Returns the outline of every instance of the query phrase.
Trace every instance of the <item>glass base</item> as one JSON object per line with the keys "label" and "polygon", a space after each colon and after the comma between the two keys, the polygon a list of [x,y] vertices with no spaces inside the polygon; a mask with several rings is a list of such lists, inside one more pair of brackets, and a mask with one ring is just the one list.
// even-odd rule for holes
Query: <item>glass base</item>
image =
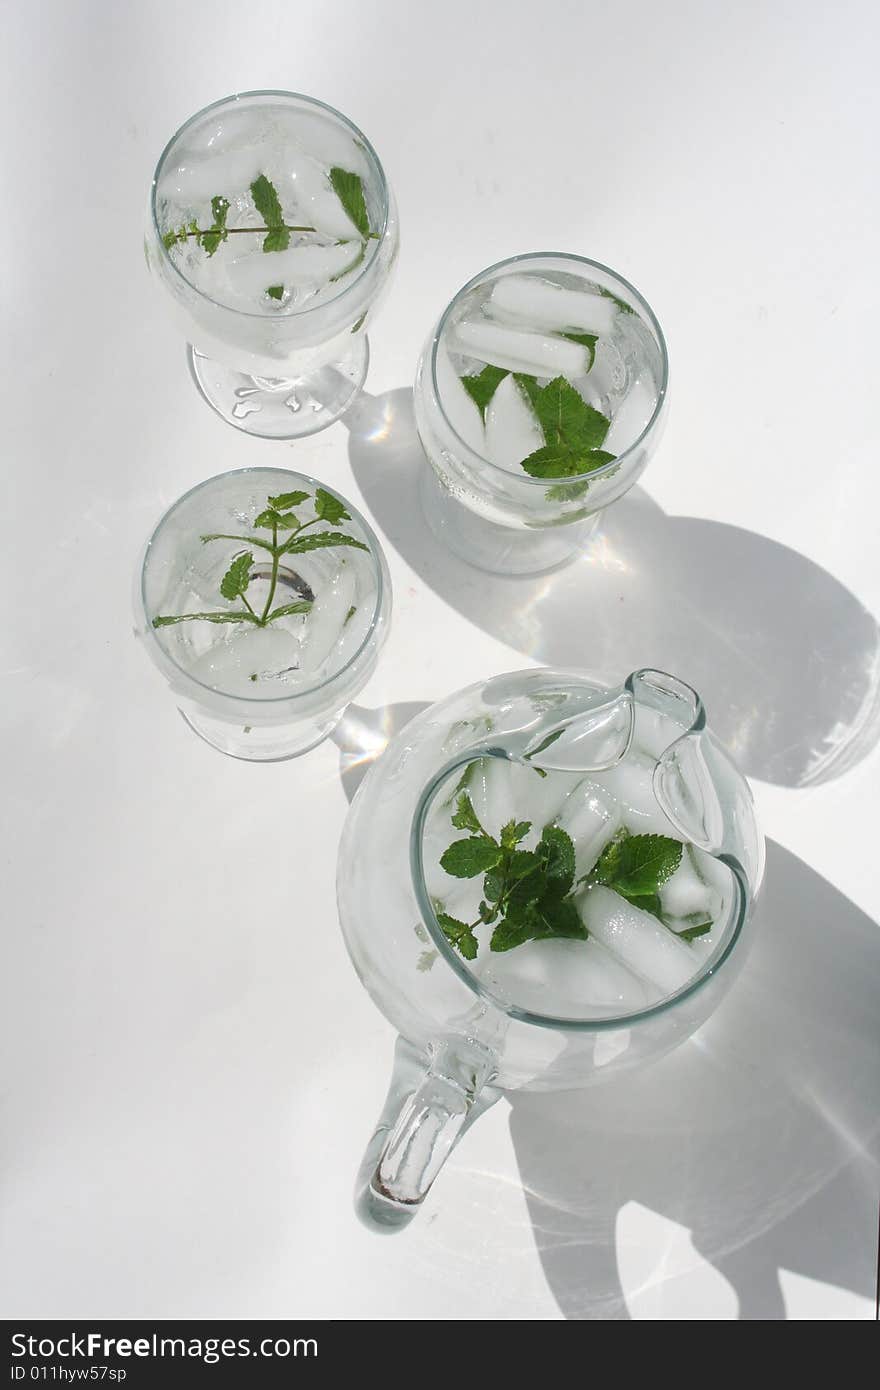
{"label": "glass base", "polygon": [[347,411],[359,394],[367,373],[369,361],[369,346],[365,333],[355,337],[351,351],[344,358],[305,375],[288,379],[247,375],[201,354],[189,344],[187,350],[191,374],[203,398],[227,423],[254,436],[278,440],[298,438],[319,432],[335,422]]}
{"label": "glass base", "polygon": [[462,504],[441,484],[429,465],[422,470],[420,493],[425,518],[434,536],[461,559],[480,570],[499,575],[536,575],[556,569],[568,563],[583,552],[598,523],[600,512],[568,525],[543,528],[521,528],[507,527],[480,516]]}
{"label": "glass base", "polygon": [[194,715],[181,709],[180,713],[187,725],[204,741],[219,751],[240,760],[263,762],[273,762],[291,759],[311,751],[327,738],[341,718],[343,710],[323,722],[275,726],[239,726],[202,716]]}

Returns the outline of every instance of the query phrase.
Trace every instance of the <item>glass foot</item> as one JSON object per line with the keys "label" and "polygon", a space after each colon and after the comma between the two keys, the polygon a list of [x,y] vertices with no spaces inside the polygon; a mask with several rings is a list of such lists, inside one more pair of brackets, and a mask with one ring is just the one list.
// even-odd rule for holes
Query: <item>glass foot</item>
{"label": "glass foot", "polygon": [[261,762],[273,762],[287,760],[309,752],[323,742],[333,730],[341,717],[341,712],[324,721],[310,721],[292,726],[239,726],[209,717],[192,714],[182,709],[180,713],[185,722],[201,739],[220,752],[241,760]]}
{"label": "glass foot", "polygon": [[369,347],[366,334],[356,336],[352,349],[345,358],[299,377],[285,379],[247,375],[199,353],[189,344],[187,350],[191,374],[203,398],[226,422],[249,434],[270,439],[293,439],[313,434],[328,427],[341,417],[357,398],[366,377],[369,361]]}
{"label": "glass foot", "polygon": [[434,536],[460,559],[483,571],[500,575],[537,575],[559,568],[584,552],[599,520],[599,513],[564,526],[540,528],[517,528],[504,526],[481,517],[459,502],[438,480],[432,467],[422,469],[420,492],[424,516]]}

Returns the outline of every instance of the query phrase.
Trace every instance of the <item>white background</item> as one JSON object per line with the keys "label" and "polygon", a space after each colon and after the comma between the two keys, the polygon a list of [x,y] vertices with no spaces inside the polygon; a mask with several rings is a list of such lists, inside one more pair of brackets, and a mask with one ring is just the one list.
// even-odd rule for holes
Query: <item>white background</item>
{"label": "white background", "polygon": [[[870,1318],[875,1272],[878,910],[876,831],[877,559],[877,7],[870,3],[412,3],[38,0],[4,5],[3,156],[3,744],[3,1312],[7,1317],[700,1318]],[[314,472],[364,507],[386,543],[395,589],[394,628],[379,670],[359,701],[376,746],[407,709],[491,673],[552,659],[616,674],[654,662],[694,682],[751,778],[770,847],[758,941],[737,989],[696,1039],[644,1077],[604,1091],[498,1104],[464,1139],[414,1226],[392,1239],[372,1235],[352,1214],[353,1175],[384,1097],[394,1037],[349,968],[333,905],[336,848],[360,756],[344,732],[301,761],[258,767],[222,758],[189,733],[132,635],[132,570],[156,518],[186,488],[217,471],[260,463]],[[260,87],[299,89],[341,107],[372,139],[398,195],[404,241],[395,283],[373,332],[369,389],[389,427],[372,441],[339,425],[304,444],[265,444],[226,427],[196,396],[178,339],[143,266],[142,216],[154,162],[168,136],[195,109],[232,91]],[[475,271],[508,254],[541,249],[575,250],[615,266],[645,293],[667,331],[672,367],[671,422],[642,487],[614,509],[591,556],[556,581],[508,585],[465,572],[429,541],[411,504],[418,454],[405,432],[405,396],[424,335],[453,292]]]}

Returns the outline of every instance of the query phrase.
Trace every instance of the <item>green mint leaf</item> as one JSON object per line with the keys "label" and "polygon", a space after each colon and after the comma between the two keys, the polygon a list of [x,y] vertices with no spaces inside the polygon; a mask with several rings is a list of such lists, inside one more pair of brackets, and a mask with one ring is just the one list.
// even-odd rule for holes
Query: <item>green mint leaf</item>
{"label": "green mint leaf", "polygon": [[588,470],[584,462],[587,454],[573,450],[566,444],[556,444],[544,446],[522,460],[521,467],[531,476],[541,478],[553,478],[579,476]]}
{"label": "green mint leaf", "polygon": [[279,301],[283,298],[284,290],[283,285],[274,285],[267,288],[266,292],[267,296],[274,300]]}
{"label": "green mint leaf", "polygon": [[288,248],[290,241],[290,233],[285,225],[283,213],[277,191],[271,181],[262,172],[250,186],[250,192],[257,210],[263,218],[266,226],[269,230],[263,242],[263,252],[280,251]]}
{"label": "green mint leaf", "polygon": [[[546,447],[555,448],[560,459],[578,460],[592,451],[600,449],[610,426],[610,420],[585,402],[572,385],[561,375],[541,389],[535,379],[525,374],[516,374],[515,379],[525,393],[541,427]],[[536,476],[572,476],[570,462],[568,467],[546,472],[538,472]],[[579,471],[590,471],[588,464]]]}
{"label": "green mint leaf", "polygon": [[531,822],[517,822],[512,820],[501,828],[500,837],[501,843],[503,848],[512,850],[529,832],[531,828]]}
{"label": "green mint leaf", "polygon": [[255,518],[254,525],[261,528],[279,528],[290,529],[295,526],[299,526],[298,518],[293,513],[282,513],[270,507],[265,509]]}
{"label": "green mint leaf", "polygon": [[680,932],[676,933],[680,940],[684,940],[689,942],[702,936],[711,931],[713,924],[712,919],[708,919],[698,924],[691,926]]}
{"label": "green mint leaf", "polygon": [[508,851],[506,862],[508,881],[514,885],[522,885],[525,880],[529,879],[543,868],[542,859],[535,851],[519,850]]}
{"label": "green mint leaf", "polygon": [[682,854],[682,842],[663,835],[633,835],[626,833],[618,836],[606,847],[589,876],[589,881],[609,886],[628,899],[651,898],[680,865]]}
{"label": "green mint leaf", "polygon": [[326,521],[331,525],[335,525],[342,521],[352,519],[340,500],[319,486],[315,495],[315,509],[317,517]]}
{"label": "green mint leaf", "polygon": [[556,501],[572,501],[580,499],[588,493],[589,486],[586,482],[576,484],[563,484],[555,485],[546,490],[545,496],[547,500]]}
{"label": "green mint leaf", "polygon": [[211,200],[211,205],[214,229],[223,229],[226,225],[227,216],[230,204],[228,200],[221,195],[215,195]]}
{"label": "green mint leaf", "polygon": [[501,899],[505,886],[505,876],[503,870],[498,867],[487,872],[484,881],[483,889],[485,897],[488,903],[497,904]]}
{"label": "green mint leaf", "polygon": [[635,312],[629,304],[604,287],[596,286],[600,295],[613,301],[622,312],[630,314]]}
{"label": "green mint leaf", "polygon": [[[348,275],[360,265],[365,259],[367,247],[367,241],[361,243],[358,253],[355,258],[346,266],[330,277],[328,283],[334,283]],[[346,244],[348,243],[342,242],[336,244]]]}
{"label": "green mint leaf", "polygon": [[358,332],[365,322],[367,316],[366,312],[360,316],[352,326],[351,333],[354,334]]}
{"label": "green mint leaf", "polygon": [[285,228],[273,228],[268,232],[263,241],[262,248],[263,252],[279,252],[288,249],[290,238],[290,232]]}
{"label": "green mint leaf", "polygon": [[547,892],[553,896],[562,898],[569,893],[574,883],[575,869],[575,851],[572,839],[561,827],[549,825],[544,828],[539,846],[539,853],[544,863],[544,874]]}
{"label": "green mint leaf", "polygon": [[622,889],[615,883],[612,889],[633,906],[656,917],[662,922],[663,914],[659,894],[633,894]]}
{"label": "green mint leaf", "polygon": [[330,181],[346,213],[363,238],[370,235],[370,228],[362,180],[358,174],[334,166],[330,171]]}
{"label": "green mint leaf", "polygon": [[209,256],[213,255],[222,241],[227,239],[226,220],[230,204],[226,198],[221,195],[215,195],[211,201],[213,221],[212,226],[198,236],[198,240]]}
{"label": "green mint leaf", "polygon": [[484,873],[493,868],[500,858],[501,850],[496,841],[490,837],[484,835],[456,841],[449,846],[441,857],[440,862],[441,867],[452,876],[460,878],[472,878]]}
{"label": "green mint leaf", "polygon": [[588,371],[591,370],[595,360],[595,348],[599,335],[583,333],[565,332],[561,336],[568,340],[583,346],[587,349],[590,355],[589,362]]}
{"label": "green mint leaf", "polygon": [[245,594],[250,582],[250,572],[254,564],[253,554],[249,552],[244,552],[235,557],[220,582],[220,592],[225,599],[232,600]]}
{"label": "green mint leaf", "polygon": [[348,610],[346,616],[344,620],[343,626],[345,626],[355,614],[357,610],[356,605],[351,605]]}
{"label": "green mint leaf", "polygon": [[164,248],[170,251],[172,247],[176,244],[178,237],[176,230],[171,230],[162,235],[162,240]]}
{"label": "green mint leaf", "polygon": [[277,512],[287,511],[307,500],[310,494],[305,491],[293,491],[268,497],[269,508]]}
{"label": "green mint leaf", "polygon": [[300,537],[295,536],[283,546],[281,554],[301,553],[315,549],[336,546],[348,546],[366,551],[369,549],[367,545],[341,532],[329,531]]}
{"label": "green mint leaf", "polygon": [[471,926],[458,920],[445,913],[437,913],[437,920],[444,934],[453,946],[457,948],[465,959],[472,960],[476,958],[478,949],[478,943]]}
{"label": "green mint leaf", "polygon": [[492,365],[487,365],[478,374],[465,376],[460,378],[462,385],[477,405],[484,420],[488,406],[500,382],[510,373],[506,370]]}
{"label": "green mint leaf", "polygon": [[311,602],[307,600],[300,600],[284,605],[272,610],[268,616],[267,622],[286,616],[307,613],[311,610],[312,606]]}
{"label": "green mint leaf", "polygon": [[527,941],[557,938],[587,940],[588,932],[571,900],[548,899],[528,904],[521,914],[515,917],[509,914],[496,926],[490,941],[490,951],[503,952],[523,944]]}
{"label": "green mint leaf", "polygon": [[160,616],[152,619],[152,627],[157,628],[189,621],[206,621],[214,623],[258,622],[257,618],[252,614],[246,611],[207,612],[168,616]]}
{"label": "green mint leaf", "polygon": [[200,535],[200,540],[204,544],[221,539],[227,540],[246,541],[248,545],[259,547],[271,553],[274,549],[271,541],[264,540],[256,536],[249,535],[245,536],[227,533],[212,533]]}
{"label": "green mint leaf", "polygon": [[470,797],[465,791],[458,796],[456,811],[451,818],[453,826],[458,829],[467,830],[483,836],[485,833],[475,811]]}

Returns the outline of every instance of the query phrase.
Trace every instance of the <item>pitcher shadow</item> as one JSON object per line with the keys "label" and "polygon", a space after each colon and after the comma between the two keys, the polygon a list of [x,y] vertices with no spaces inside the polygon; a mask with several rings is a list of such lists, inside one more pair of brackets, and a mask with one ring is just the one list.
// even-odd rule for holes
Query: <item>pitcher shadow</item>
{"label": "pitcher shadow", "polygon": [[795,788],[831,780],[859,761],[880,737],[880,631],[874,618],[840,582],[800,553],[748,530],[698,518],[668,516],[638,487],[608,510],[586,553],[564,568],[535,578],[493,576],[463,564],[437,542],[422,516],[418,484],[421,470],[428,466],[415,427],[411,389],[399,389],[378,397],[364,397],[347,418],[350,462],[365,502],[386,537],[415,572],[451,606],[523,655],[553,665],[584,667],[615,684],[632,669],[651,665],[670,670],[694,686],[705,699],[711,724],[747,775]]}
{"label": "pitcher shadow", "polygon": [[880,1154],[876,1093],[880,1047],[876,1002],[880,988],[880,929],[873,921],[791,853],[769,841],[766,882],[749,959],[728,997],[695,1037],[656,1065],[584,1092],[511,1095],[510,1127],[536,1244],[550,1288],[566,1318],[578,1320],[629,1318],[614,1245],[618,1213],[632,1200],[689,1230],[695,1251],[727,1279],[738,1297],[740,1319],[776,1320],[787,1317],[778,1271],[785,1270],[873,1299],[875,1295],[877,1206]]}

